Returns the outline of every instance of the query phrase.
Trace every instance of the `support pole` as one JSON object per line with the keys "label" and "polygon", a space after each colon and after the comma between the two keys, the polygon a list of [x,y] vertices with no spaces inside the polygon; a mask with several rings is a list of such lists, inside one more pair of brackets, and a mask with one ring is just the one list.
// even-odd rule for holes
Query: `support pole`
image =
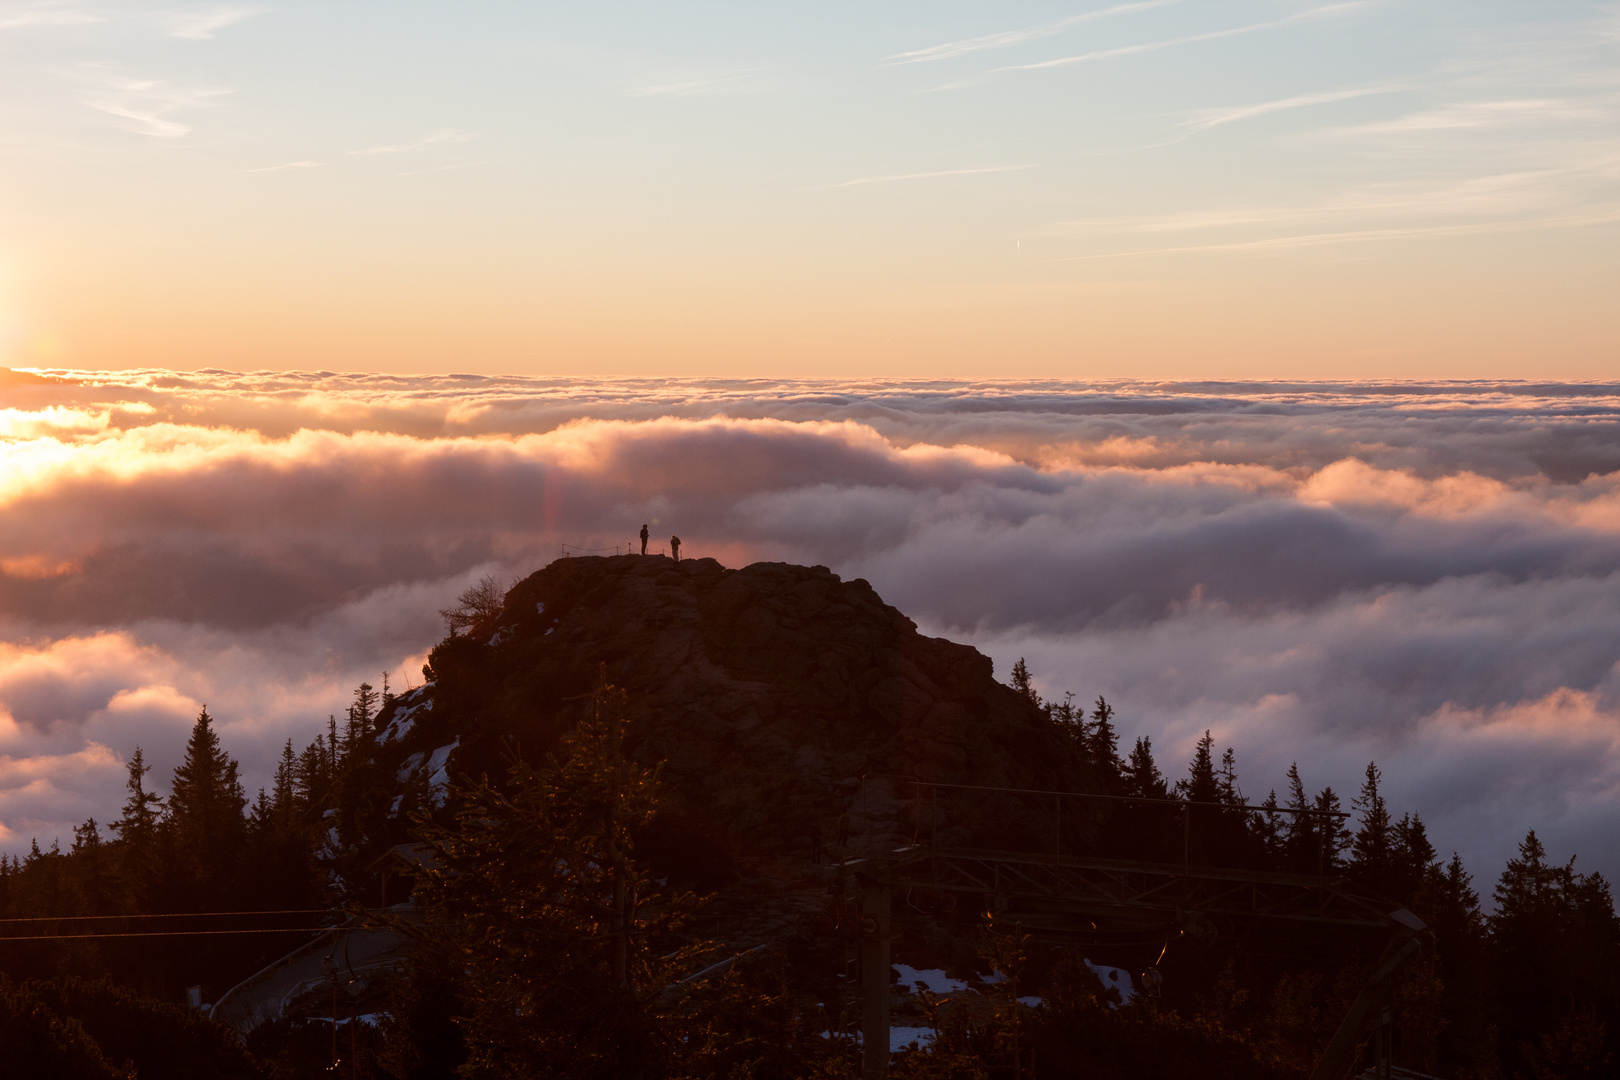
{"label": "support pole", "polygon": [[863,913],[867,928],[876,932],[864,932],[861,941],[861,966],[863,989],[863,1080],[879,1080],[886,1076],[890,1053],[890,888],[871,885],[863,892]]}
{"label": "support pole", "polygon": [[1420,953],[1422,942],[1416,934],[1402,931],[1388,945],[1377,966],[1369,977],[1310,1075],[1310,1080],[1340,1080],[1349,1075],[1363,1025],[1386,991],[1385,982],[1406,962]]}

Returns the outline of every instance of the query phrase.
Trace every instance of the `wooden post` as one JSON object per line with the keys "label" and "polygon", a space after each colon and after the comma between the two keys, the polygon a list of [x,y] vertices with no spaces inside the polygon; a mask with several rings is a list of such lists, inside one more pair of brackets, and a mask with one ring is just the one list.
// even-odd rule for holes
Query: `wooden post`
{"label": "wooden post", "polygon": [[861,940],[861,966],[863,989],[863,1077],[867,1080],[879,1080],[886,1076],[890,1053],[890,889],[873,885],[866,888],[863,894],[863,914],[871,920],[862,920],[876,932],[864,933]]}

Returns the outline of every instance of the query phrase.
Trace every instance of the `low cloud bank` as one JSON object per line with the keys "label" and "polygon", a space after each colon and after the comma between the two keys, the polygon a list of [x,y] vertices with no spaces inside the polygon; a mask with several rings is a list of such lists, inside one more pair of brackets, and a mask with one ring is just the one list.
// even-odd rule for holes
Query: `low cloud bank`
{"label": "low cloud bank", "polygon": [[1309,783],[1350,793],[1367,759],[1378,758],[1396,802],[1427,817],[1437,842],[1490,878],[1527,827],[1611,875],[1620,866],[1620,386],[1493,384],[881,384],[639,381],[584,383],[519,378],[60,372],[0,383],[0,838],[13,851],[117,814],[122,760],[140,743],[161,769],[171,768],[194,711],[206,702],[254,783],[263,782],[282,738],[307,741],[361,679],[418,679],[421,655],[439,633],[434,611],[480,573],[523,574],[573,547],[625,545],[645,520],[657,538],[680,532],[684,554],[812,562],[864,578],[929,631],[975,642],[1006,668],[1026,655],[1047,693],[1107,694],[1131,734],[1151,734],[1166,770],[1179,772],[1204,727],[1237,749],[1244,789],[1261,798],[1296,757]]}

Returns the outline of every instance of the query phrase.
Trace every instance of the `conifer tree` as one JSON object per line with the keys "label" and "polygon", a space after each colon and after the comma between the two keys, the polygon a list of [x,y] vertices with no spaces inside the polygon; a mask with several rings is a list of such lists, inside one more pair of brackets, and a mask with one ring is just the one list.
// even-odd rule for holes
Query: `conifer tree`
{"label": "conifer tree", "polygon": [[127,765],[127,778],[126,787],[129,793],[120,818],[109,826],[129,845],[136,846],[150,842],[159,822],[163,800],[158,794],[144,790],[144,778],[151,769],[145,762],[142,748],[137,745]]}
{"label": "conifer tree", "polygon": [[352,754],[357,744],[371,734],[372,722],[377,713],[378,695],[369,683],[362,682],[355,691],[353,701],[349,707],[345,737],[345,750],[347,754]]}
{"label": "conifer tree", "polygon": [[1235,750],[1229,746],[1223,753],[1218,778],[1219,801],[1228,805],[1238,806],[1246,804],[1237,780],[1235,762]]}
{"label": "conifer tree", "polygon": [[1136,797],[1157,799],[1168,798],[1169,793],[1166,780],[1158,768],[1153,756],[1150,737],[1139,736],[1122,771],[1125,794]]}
{"label": "conifer tree", "polygon": [[1095,704],[1087,731],[1087,755],[1105,793],[1117,793],[1122,785],[1123,764],[1120,760],[1118,752],[1118,738],[1113,725],[1114,709],[1100,695]]}
{"label": "conifer tree", "polygon": [[292,741],[289,737],[285,743],[276,768],[271,804],[275,830],[284,837],[293,834],[299,819],[298,792],[298,761],[294,753]]}
{"label": "conifer tree", "polygon": [[319,812],[330,805],[333,784],[335,779],[325,734],[317,734],[314,740],[299,754],[295,777],[295,790],[300,821],[306,821],[318,816]]}
{"label": "conifer tree", "polygon": [[1042,707],[1043,703],[1039,694],[1033,687],[1025,659],[1020,657],[1011,670],[1010,683],[1013,690],[1037,707]]}
{"label": "conifer tree", "polygon": [[168,809],[168,823],[176,849],[175,856],[195,886],[190,902],[223,903],[242,853],[247,824],[243,814],[248,802],[239,779],[239,764],[225,753],[212,726],[213,720],[204,707],[195,721],[182,763],[175,769]]}
{"label": "conifer tree", "polygon": [[120,862],[129,893],[137,906],[144,906],[157,891],[161,877],[161,859],[159,829],[163,807],[162,797],[145,789],[145,777],[152,769],[145,761],[142,749],[138,745],[128,761],[126,787],[128,794],[119,819],[109,824],[109,828],[118,835],[120,842]]}
{"label": "conifer tree", "polygon": [[1321,836],[1312,815],[1298,812],[1312,809],[1297,763],[1293,762],[1287,772],[1287,809],[1297,813],[1286,814],[1281,841],[1283,859],[1287,869],[1296,872],[1307,872],[1315,869]]}
{"label": "conifer tree", "polygon": [[1177,782],[1177,792],[1180,797],[1193,802],[1214,803],[1219,801],[1220,792],[1212,750],[1214,740],[1210,731],[1206,731],[1197,744],[1194,758],[1189,765],[1188,776]]}
{"label": "conifer tree", "polygon": [[1074,696],[1073,692],[1066,692],[1062,701],[1047,701],[1044,706],[1048,716],[1065,736],[1080,750],[1083,756],[1087,756],[1087,741],[1084,708],[1076,709],[1073,703]]}
{"label": "conifer tree", "polygon": [[1426,827],[1418,814],[1406,813],[1393,825],[1391,837],[1392,887],[1397,898],[1409,900],[1415,897],[1432,877],[1439,873],[1437,854],[1427,836]]}
{"label": "conifer tree", "polygon": [[1331,787],[1325,787],[1315,798],[1313,808],[1319,812],[1316,818],[1315,827],[1321,842],[1321,865],[1327,873],[1336,873],[1342,866],[1344,853],[1349,849],[1351,842],[1351,833],[1342,823],[1344,819],[1338,816],[1342,811],[1341,801]]}
{"label": "conifer tree", "polygon": [[635,858],[634,835],[657,811],[659,771],[631,762],[624,752],[623,694],[603,679],[585,716],[540,769],[519,762],[512,767],[508,794],[483,781],[457,790],[453,824],[423,829],[435,857],[418,881],[431,932],[455,948],[471,977],[463,1029],[469,1052],[467,1074],[599,1077],[653,1076],[669,1048],[660,1021],[661,993],[693,951],[671,947],[664,938],[696,904],[691,897],[662,893]]}
{"label": "conifer tree", "polygon": [[1392,873],[1392,842],[1390,817],[1386,803],[1379,790],[1381,774],[1375,762],[1369,762],[1360,792],[1352,802],[1353,807],[1361,813],[1361,824],[1353,839],[1351,849],[1352,860],[1351,868],[1356,878],[1365,888],[1382,893],[1390,892]]}
{"label": "conifer tree", "polygon": [[1279,803],[1275,789],[1271,789],[1260,805],[1267,813],[1254,815],[1253,831],[1260,842],[1262,851],[1268,861],[1274,864],[1281,860],[1283,839],[1286,834],[1284,824],[1279,819],[1288,816],[1278,814]]}

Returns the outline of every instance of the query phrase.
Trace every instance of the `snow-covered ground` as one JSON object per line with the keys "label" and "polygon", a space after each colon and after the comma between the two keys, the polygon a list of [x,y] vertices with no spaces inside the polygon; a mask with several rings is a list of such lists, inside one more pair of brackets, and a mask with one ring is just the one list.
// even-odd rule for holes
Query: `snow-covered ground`
{"label": "snow-covered ground", "polygon": [[899,982],[909,990],[914,989],[917,983],[922,983],[927,990],[936,994],[944,995],[967,989],[969,984],[960,980],[949,978],[943,969],[917,969],[901,964],[895,964],[895,968],[899,974]]}

